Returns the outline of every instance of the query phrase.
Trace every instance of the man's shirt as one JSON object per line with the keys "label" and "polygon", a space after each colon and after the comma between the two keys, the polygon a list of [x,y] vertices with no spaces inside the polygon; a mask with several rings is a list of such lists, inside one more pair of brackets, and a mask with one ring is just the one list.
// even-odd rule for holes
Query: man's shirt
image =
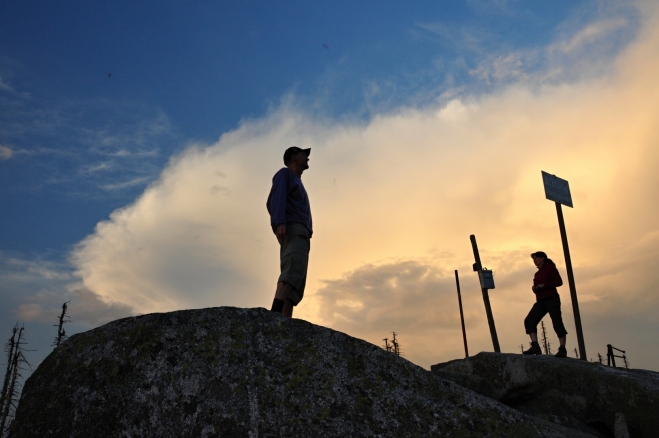
{"label": "man's shirt", "polygon": [[300,178],[294,172],[285,166],[277,172],[273,178],[273,184],[267,202],[267,207],[271,220],[271,225],[274,231],[279,225],[285,225],[290,222],[295,222],[303,224],[309,231],[310,237],[313,233],[309,198]]}

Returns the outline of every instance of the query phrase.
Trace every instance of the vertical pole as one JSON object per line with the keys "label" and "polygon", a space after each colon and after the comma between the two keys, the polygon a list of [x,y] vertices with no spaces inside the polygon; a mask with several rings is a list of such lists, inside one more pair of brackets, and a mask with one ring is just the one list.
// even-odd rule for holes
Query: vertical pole
{"label": "vertical pole", "polygon": [[[488,290],[483,288],[481,288],[489,327],[495,352],[499,353],[500,349],[492,312],[489,299]],[[475,259],[474,270],[478,271],[482,270],[482,266],[476,241],[475,235],[470,235],[470,238]]]}
{"label": "vertical pole", "polygon": [[463,338],[465,353],[465,357],[467,358],[469,357],[468,350],[466,334],[462,305],[461,298],[461,294],[458,274],[458,270],[455,270],[455,274],[459,306],[461,321]]}
{"label": "vertical pole", "polygon": [[579,308],[576,290],[569,249],[566,231],[561,204],[556,202],[556,207],[564,254],[569,285],[572,305],[575,322],[575,326],[580,356],[580,360],[587,360],[586,352],[582,328]]}

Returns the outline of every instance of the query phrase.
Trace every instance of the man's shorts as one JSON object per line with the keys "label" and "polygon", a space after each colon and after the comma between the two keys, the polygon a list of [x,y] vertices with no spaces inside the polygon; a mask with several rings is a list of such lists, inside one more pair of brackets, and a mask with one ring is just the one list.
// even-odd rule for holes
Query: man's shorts
{"label": "man's shorts", "polygon": [[291,300],[295,306],[302,300],[306,283],[310,245],[309,231],[304,225],[294,222],[287,223],[287,230],[284,239],[278,238],[280,245],[280,257],[281,273],[277,282],[286,282],[292,287],[287,298]]}

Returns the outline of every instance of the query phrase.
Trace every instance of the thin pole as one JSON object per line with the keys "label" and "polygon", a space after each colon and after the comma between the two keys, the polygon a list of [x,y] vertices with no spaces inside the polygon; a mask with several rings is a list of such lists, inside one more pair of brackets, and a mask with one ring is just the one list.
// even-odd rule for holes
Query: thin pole
{"label": "thin pole", "polygon": [[[489,297],[487,289],[481,288],[489,327],[493,343],[494,351],[499,353],[500,349],[496,329],[490,304]],[[474,270],[478,271],[482,270],[482,266],[476,241],[475,235],[470,235],[470,238],[475,259]]]}
{"label": "thin pole", "polygon": [[459,306],[461,321],[463,338],[465,351],[465,357],[467,358],[469,357],[468,350],[466,334],[465,325],[464,321],[463,310],[461,298],[461,294],[458,274],[458,270],[455,270],[455,274]]}
{"label": "thin pole", "polygon": [[587,360],[586,352],[582,328],[580,314],[576,289],[572,266],[566,231],[561,204],[556,202],[556,208],[563,247],[571,298],[578,344],[581,360]]}

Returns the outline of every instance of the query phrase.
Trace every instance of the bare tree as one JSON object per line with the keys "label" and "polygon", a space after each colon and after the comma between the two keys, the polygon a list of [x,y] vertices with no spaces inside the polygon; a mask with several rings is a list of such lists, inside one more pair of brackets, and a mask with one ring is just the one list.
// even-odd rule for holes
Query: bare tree
{"label": "bare tree", "polygon": [[4,427],[4,412],[5,403],[8,393],[13,367],[14,351],[16,347],[16,336],[19,330],[18,322],[12,329],[12,335],[9,339],[5,347],[5,351],[7,352],[7,367],[3,383],[2,391],[0,395],[0,421],[2,421],[2,427],[0,427],[0,437],[2,434],[1,432]]}
{"label": "bare tree", "polygon": [[63,325],[67,323],[73,322],[70,318],[66,313],[68,306],[69,301],[62,304],[62,311],[59,317],[59,323],[53,326],[58,327],[58,331],[57,336],[53,342],[53,346],[59,347],[62,341],[64,341],[67,337],[64,330]]}
{"label": "bare tree", "polygon": [[400,345],[396,337],[397,333],[396,332],[392,332],[393,338],[390,343],[389,338],[385,338],[383,339],[384,343],[383,347],[386,351],[391,352],[397,355],[398,356],[402,356],[401,351]]}
{"label": "bare tree", "polygon": [[550,344],[549,343],[547,339],[545,325],[544,326],[544,321],[541,321],[542,337],[542,339],[541,339],[545,354],[547,355],[551,354]]}
{"label": "bare tree", "polygon": [[392,342],[392,352],[398,356],[402,356],[401,351],[400,345],[396,337],[397,333],[396,332],[392,332],[393,337]]}
{"label": "bare tree", "polygon": [[24,365],[30,366],[24,355],[24,349],[22,346],[26,344],[24,337],[24,327],[18,328],[17,324],[7,345],[7,350],[10,354],[8,358],[9,360],[5,381],[6,385],[3,385],[3,394],[0,413],[0,436],[4,436],[5,432],[10,428],[6,426],[8,419],[12,419],[16,408],[16,404],[20,394],[20,387],[19,378],[22,378],[21,371],[25,370]]}

